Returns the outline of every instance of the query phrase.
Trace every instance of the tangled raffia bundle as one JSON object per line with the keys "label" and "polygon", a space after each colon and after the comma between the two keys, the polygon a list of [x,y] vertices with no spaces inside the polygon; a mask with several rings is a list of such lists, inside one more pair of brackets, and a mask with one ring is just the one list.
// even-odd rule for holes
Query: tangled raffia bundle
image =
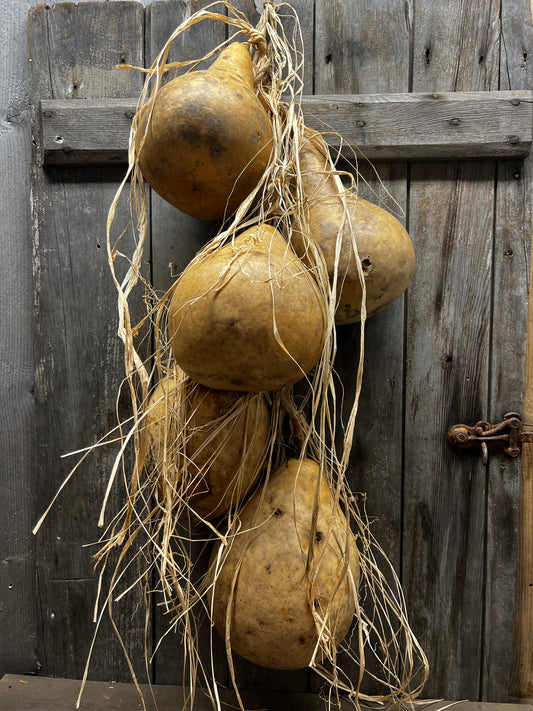
{"label": "tangled raffia bundle", "polygon": [[[132,419],[119,425],[120,450],[111,473],[99,523],[103,525],[107,498],[120,470],[127,483],[127,501],[107,529],[96,557],[102,577],[114,549],[121,549],[106,599],[110,615],[125,566],[138,565],[137,581],[149,600],[155,596],[171,621],[168,628],[181,631],[188,672],[182,682],[188,690],[185,701],[192,709],[195,685],[206,686],[215,708],[221,708],[212,659],[200,659],[196,634],[199,614],[213,616],[212,595],[218,568],[198,570],[198,550],[211,543],[219,544],[218,567],[242,531],[242,497],[254,485],[261,467],[263,481],[256,496],[264,496],[272,473],[283,464],[288,449],[298,461],[312,460],[317,466],[317,488],[328,486],[338,516],[334,535],[340,550],[339,576],[330,602],[313,611],[316,638],[309,664],[328,684],[327,698],[336,704],[341,693],[358,706],[361,700],[386,705],[412,700],[420,693],[428,673],[425,656],[409,627],[401,587],[393,569],[370,530],[364,510],[364,497],[354,496],[345,480],[362,380],[365,314],[365,282],[353,231],[351,245],[362,290],[360,347],[356,393],[343,433],[341,452],[335,450],[338,399],[335,393],[335,296],[339,274],[328,275],[320,249],[306,237],[306,268],[313,275],[323,300],[326,323],[322,353],[315,368],[297,383],[266,394],[246,393],[224,400],[224,414],[207,428],[199,420],[198,386],[174,362],[167,333],[168,311],[174,287],[164,295],[156,294],[141,276],[147,231],[146,186],[137,158],[144,142],[139,117],[144,106],[143,132],[150,131],[150,108],[169,70],[193,71],[238,36],[249,45],[253,63],[255,90],[271,121],[273,138],[270,160],[257,186],[222,225],[219,233],[193,258],[196,265],[225,247],[234,245],[238,234],[264,223],[272,224],[290,245],[295,224],[305,237],[308,217],[298,158],[305,135],[299,103],[302,87],[303,50],[297,16],[288,4],[273,5],[265,0],[263,13],[256,28],[228,2],[220,1],[192,15],[174,31],[146,74],[146,79],[131,130],[128,171],[109,211],[107,228],[109,265],[118,292],[119,334],[124,343],[125,378],[132,405]],[[228,485],[224,516],[214,520],[207,508],[194,509],[194,497],[204,494],[203,483],[235,432],[237,427],[242,443],[242,461],[237,463],[234,483]],[[167,62],[172,41],[194,25],[207,20],[224,23],[235,32],[226,42],[193,62]],[[337,646],[332,618],[335,592],[349,574],[355,622],[352,632]],[[321,560],[312,542],[329,534],[318,530],[320,496],[316,495],[310,513],[309,543],[302,546],[306,576],[319,580]],[[132,222],[115,238],[115,211],[128,183]],[[328,171],[339,185],[339,193],[356,199],[355,176],[338,172],[330,158]],[[141,288],[149,311],[139,323],[133,323],[129,303]],[[156,350],[147,360],[139,354],[138,335],[149,326],[152,330]],[[257,432],[258,410],[267,401],[270,412],[268,422],[261,420],[265,436],[261,442],[247,433],[246,422],[253,421],[249,432]],[[238,701],[243,709],[234,675],[230,633],[226,630],[228,661]],[[348,558],[354,539],[358,549],[358,586]],[[121,252],[121,241],[132,234],[136,246],[130,257]],[[367,677],[382,688],[377,693],[364,687]],[[127,275],[119,280],[117,266],[127,260]],[[129,472],[124,453],[133,451],[133,470]],[[252,477],[243,476],[253,453]],[[283,26],[292,21],[293,35],[288,38]],[[274,319],[274,338],[282,344]],[[167,382],[154,397],[156,383]],[[206,454],[196,461],[190,452]],[[350,220],[347,208],[343,229]]]}

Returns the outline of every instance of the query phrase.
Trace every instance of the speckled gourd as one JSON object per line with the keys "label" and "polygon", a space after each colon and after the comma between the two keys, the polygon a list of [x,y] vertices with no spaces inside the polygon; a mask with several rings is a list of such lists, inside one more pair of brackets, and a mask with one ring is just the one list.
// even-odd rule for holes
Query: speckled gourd
{"label": "speckled gourd", "polygon": [[168,311],[168,332],[175,361],[190,377],[208,387],[220,389],[254,392],[278,390],[299,380],[314,367],[321,355],[326,335],[327,324],[325,298],[310,273],[275,228],[267,224],[260,224],[248,229],[228,244],[191,263],[179,278],[174,288]]}
{"label": "speckled gourd", "polygon": [[268,115],[255,94],[252,64],[247,45],[242,43],[233,43],[221,52],[217,59],[208,69],[192,71],[171,80],[157,91],[153,104],[149,101],[141,108],[136,136],[137,162],[145,179],[157,193],[170,203],[191,216],[208,220],[218,220],[233,213],[257,185],[267,166],[271,151],[272,129]]}
{"label": "speckled gourd", "polygon": [[[211,554],[210,578],[216,580],[212,594],[213,622],[224,639],[228,633],[232,651],[254,663],[275,669],[299,669],[309,665],[314,654],[322,619],[328,610],[326,628],[329,632],[315,659],[321,661],[324,651],[338,646],[348,631],[353,620],[359,575],[359,559],[355,537],[347,526],[346,518],[338,505],[334,504],[329,487],[323,477],[319,483],[317,527],[311,537],[313,510],[320,467],[313,461],[292,459],[273,474],[267,485],[252,497],[240,515],[240,532],[233,540],[227,553],[218,543]],[[310,544],[312,549],[309,568],[307,564]]]}
{"label": "speckled gourd", "polygon": [[[339,183],[331,173],[327,146],[320,135],[306,128],[305,137],[299,156],[302,185],[306,200],[309,230],[308,236],[323,252],[329,276],[332,282],[335,268],[337,238],[342,227],[336,298],[336,323],[343,324],[360,320],[362,293],[361,284],[352,245],[352,229],[355,237],[366,286],[366,307],[368,316],[375,314],[400,297],[409,285],[415,268],[415,252],[409,235],[399,220],[382,208],[356,195],[345,193],[346,211],[339,190]],[[295,229],[291,245],[305,261],[307,243],[302,230]]]}
{"label": "speckled gourd", "polygon": [[269,412],[263,394],[245,395],[231,391],[223,391],[206,388],[185,378],[170,374],[159,382],[149,399],[143,428],[150,454],[149,465],[158,478],[158,493],[161,503],[166,506],[171,500],[184,518],[191,514],[208,521],[219,517],[235,506],[249,493],[260,475],[269,436]]}

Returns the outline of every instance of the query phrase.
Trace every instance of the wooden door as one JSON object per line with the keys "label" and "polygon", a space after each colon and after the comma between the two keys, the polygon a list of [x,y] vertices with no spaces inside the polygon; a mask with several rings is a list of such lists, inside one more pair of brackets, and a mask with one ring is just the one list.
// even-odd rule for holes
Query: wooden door
{"label": "wooden door", "polygon": [[[367,321],[364,384],[349,472],[352,489],[365,492],[373,530],[401,577],[412,627],[429,657],[431,674],[424,696],[432,698],[506,700],[508,693],[517,543],[520,461],[494,455],[484,465],[479,455],[454,453],[446,444],[446,430],[457,422],[495,421],[522,407],[530,227],[531,166],[529,158],[508,156],[517,140],[509,133],[500,157],[461,157],[420,160],[420,152],[391,161],[360,162],[362,196],[381,200],[404,219],[418,255],[415,276],[406,296]],[[39,5],[29,14],[29,52],[36,149],[32,168],[35,275],[35,374],[38,421],[36,440],[38,483],[35,496],[44,509],[76,461],[61,456],[92,444],[105,434],[126,405],[116,398],[123,373],[121,345],[116,335],[116,295],[108,272],[104,241],[107,212],[124,171],[124,165],[43,165],[42,125],[40,101],[137,98],[143,77],[135,71],[113,69],[118,62],[147,66],[170,33],[188,14],[207,3],[196,0],[167,0],[144,8],[136,2]],[[434,3],[430,0],[327,0],[292,0],[302,27],[305,50],[305,93],[319,95],[424,93],[437,99],[440,93],[533,89],[528,72],[531,43],[530,6],[523,0]],[[106,446],[85,461],[60,496],[38,535],[39,662],[42,674],[81,678],[93,635],[92,608],[97,594],[89,544],[99,536],[96,525],[115,449]],[[212,232],[213,226],[184,216],[152,194],[150,204],[150,250],[144,269],[155,287],[164,291]],[[165,631],[165,619],[154,610],[146,629],[140,596],[134,593],[121,600],[117,621],[138,677],[160,683],[181,683],[181,640],[168,637],[148,667],[143,655]],[[130,681],[130,670],[111,625],[103,619],[90,669],[92,678]],[[236,673],[243,688],[303,691],[316,687],[308,672],[273,672],[241,662]],[[340,326],[337,371],[348,396],[354,391],[360,327]],[[198,56],[225,36],[220,26],[201,24],[175,51]],[[253,23],[258,19],[257,1],[235,1]],[[410,116],[409,136],[422,136],[431,126]],[[114,145],[114,133],[131,115],[109,123],[109,142]],[[109,507],[119,506],[123,493],[118,482]],[[489,143],[500,119],[497,113],[486,129]],[[61,148],[64,137],[58,132],[54,139]],[[223,659],[219,674],[228,681]]]}

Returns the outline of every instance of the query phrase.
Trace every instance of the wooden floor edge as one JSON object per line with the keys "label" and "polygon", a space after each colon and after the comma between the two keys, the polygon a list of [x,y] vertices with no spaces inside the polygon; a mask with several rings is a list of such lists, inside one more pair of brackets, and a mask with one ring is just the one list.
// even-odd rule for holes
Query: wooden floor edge
{"label": "wooden floor edge", "polygon": [[[0,708],[12,711],[40,711],[74,709],[81,684],[80,680],[48,677],[7,674],[0,679]],[[83,711],[120,711],[142,709],[142,704],[135,684],[98,681],[88,681],[79,708]],[[317,695],[307,693],[250,691],[242,693],[246,708],[279,711],[289,708],[293,711],[314,711],[328,708],[326,702]],[[463,700],[428,700],[416,700],[410,707],[414,710],[442,711],[453,707],[454,711],[524,711],[533,710],[533,705],[514,702],[482,702]],[[181,707],[184,697],[183,687],[141,684],[147,710],[175,711]],[[207,711],[214,708],[204,690],[198,688],[193,709],[200,711]],[[230,692],[221,691],[221,708],[236,708]],[[347,702],[342,705],[343,710],[354,707]]]}

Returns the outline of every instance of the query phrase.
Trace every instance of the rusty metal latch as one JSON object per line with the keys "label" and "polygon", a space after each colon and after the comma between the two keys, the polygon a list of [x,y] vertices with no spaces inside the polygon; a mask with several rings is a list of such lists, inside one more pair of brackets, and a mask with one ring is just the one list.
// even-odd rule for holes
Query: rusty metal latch
{"label": "rusty metal latch", "polygon": [[515,412],[506,414],[501,422],[495,425],[485,421],[480,421],[472,426],[461,424],[454,425],[447,431],[447,442],[455,449],[462,449],[479,446],[483,454],[483,464],[487,464],[488,458],[489,446],[501,449],[510,457],[515,457],[520,454],[522,441],[533,442],[533,432],[522,432],[522,417]]}

